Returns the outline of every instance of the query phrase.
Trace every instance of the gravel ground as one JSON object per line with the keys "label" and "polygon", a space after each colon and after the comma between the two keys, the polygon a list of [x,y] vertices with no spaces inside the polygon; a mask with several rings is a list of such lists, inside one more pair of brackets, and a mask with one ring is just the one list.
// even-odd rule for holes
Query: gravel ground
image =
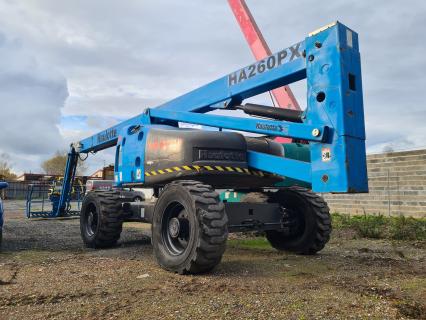
{"label": "gravel ground", "polygon": [[90,250],[83,247],[79,232],[78,219],[45,220],[25,220],[23,210],[23,203],[6,202],[6,221],[2,250],[0,254],[0,319],[208,319],[426,319],[426,244],[415,242],[392,242],[381,240],[353,239],[353,234],[335,232],[329,245],[317,256],[299,256],[275,251],[269,248],[258,249],[240,245],[239,240],[232,240],[220,265],[210,274],[198,276],[179,276],[160,269],[153,260],[149,226],[141,224],[126,224],[118,247],[107,250]]}

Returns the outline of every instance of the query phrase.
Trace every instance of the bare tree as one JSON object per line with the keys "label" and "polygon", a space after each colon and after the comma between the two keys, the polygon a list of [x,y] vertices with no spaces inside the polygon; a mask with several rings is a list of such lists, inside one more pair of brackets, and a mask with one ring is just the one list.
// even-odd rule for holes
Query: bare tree
{"label": "bare tree", "polygon": [[[65,151],[57,151],[54,156],[47,160],[43,162],[41,166],[45,173],[51,175],[64,175],[67,159],[67,152]],[[79,160],[77,167],[77,175],[83,175],[86,169],[87,169],[83,162]]]}
{"label": "bare tree", "polygon": [[13,172],[12,167],[10,160],[10,156],[9,155],[5,153],[1,153],[0,156],[0,178],[7,180],[13,180],[17,178],[16,174]]}

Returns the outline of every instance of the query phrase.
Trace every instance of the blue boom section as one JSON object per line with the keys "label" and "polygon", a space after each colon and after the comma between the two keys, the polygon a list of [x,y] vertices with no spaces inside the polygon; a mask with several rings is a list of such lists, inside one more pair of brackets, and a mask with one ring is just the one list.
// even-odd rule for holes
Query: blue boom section
{"label": "blue boom section", "polygon": [[[64,184],[71,184],[75,171],[75,154],[94,152],[120,144],[119,136],[129,133],[136,128],[142,128],[141,132],[147,132],[150,127],[164,124],[177,126],[179,121],[183,122],[263,134],[270,136],[279,136],[303,139],[310,142],[311,163],[304,162],[252,151],[248,151],[248,164],[252,168],[300,180],[310,183],[314,192],[368,192],[366,168],[365,138],[360,59],[357,34],[342,24],[336,22],[309,35],[304,41],[239,70],[155,108],[146,109],[144,113],[72,145]],[[216,109],[232,110],[245,99],[300,80],[307,78],[307,108],[303,115],[302,123],[254,118],[242,118],[205,114]],[[123,159],[124,164],[116,167],[119,176],[133,176],[133,172],[137,173],[139,184],[144,182],[143,166],[136,168],[134,159]],[[57,215],[65,210],[70,186],[63,188]],[[145,139],[134,139],[134,143],[145,144]],[[135,147],[135,151],[140,149],[143,156],[143,146]],[[117,158],[121,155],[117,146]]]}
{"label": "blue boom section", "polygon": [[70,195],[72,187],[73,182],[75,177],[79,155],[72,147],[68,154],[64,179],[63,185],[59,199],[60,202],[52,201],[53,205],[53,212],[55,212],[56,216],[62,216],[66,214],[66,211],[69,206],[71,199]]}
{"label": "blue boom section", "polygon": [[[229,108],[240,103],[245,99],[284,85],[304,79],[306,75],[306,68],[303,53],[305,49],[305,41],[280,51],[261,61],[239,70],[150,110],[152,116],[160,118],[192,123],[204,124],[221,127],[220,123],[216,124],[219,118],[213,119],[211,115],[202,123],[196,120],[195,115],[186,113],[181,117],[174,113],[172,118],[170,112],[182,112],[203,113],[217,109]],[[146,112],[116,125],[106,130],[80,141],[80,152],[98,151],[116,145],[118,134],[125,128],[134,125],[152,123]],[[281,134],[275,130],[258,130],[253,132],[286,136],[291,136],[286,126]],[[266,121],[260,127],[267,128],[269,124],[271,129],[279,125],[284,126],[282,122],[278,124],[274,121]],[[246,125],[244,123],[237,128],[227,127],[228,129],[245,130]]]}

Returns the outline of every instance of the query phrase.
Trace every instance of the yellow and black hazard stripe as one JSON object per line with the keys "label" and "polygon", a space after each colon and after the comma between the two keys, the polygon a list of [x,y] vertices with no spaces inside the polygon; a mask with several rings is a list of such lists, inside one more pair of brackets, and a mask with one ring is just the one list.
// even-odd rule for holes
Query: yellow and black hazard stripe
{"label": "yellow and black hazard stripe", "polygon": [[178,166],[162,169],[150,171],[145,171],[145,176],[149,177],[166,174],[180,172],[194,171],[198,172],[205,171],[210,172],[208,171],[225,172],[232,172],[244,174],[252,175],[260,177],[268,176],[268,173],[261,171],[244,168],[227,166],[202,166],[194,165],[190,166],[184,165],[186,166]]}

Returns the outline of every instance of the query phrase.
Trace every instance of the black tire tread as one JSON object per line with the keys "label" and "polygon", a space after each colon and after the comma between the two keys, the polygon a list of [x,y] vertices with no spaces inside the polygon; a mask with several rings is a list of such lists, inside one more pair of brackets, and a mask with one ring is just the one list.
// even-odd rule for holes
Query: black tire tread
{"label": "black tire tread", "polygon": [[[326,202],[322,197],[308,189],[298,186],[292,186],[284,189],[286,192],[292,193],[302,198],[310,205],[313,210],[315,217],[316,229],[314,239],[305,247],[295,251],[298,254],[310,255],[314,254],[323,249],[329,240],[332,229],[331,222],[330,210]],[[267,239],[273,247],[279,250],[288,250],[284,241],[276,237],[276,233],[267,233]]]}
{"label": "black tire tread", "polygon": [[212,186],[204,184],[200,182],[191,180],[176,180],[165,186],[163,193],[169,187],[173,185],[179,185],[187,190],[194,202],[200,225],[201,231],[201,237],[197,243],[193,256],[189,259],[188,263],[178,270],[168,270],[177,272],[180,274],[194,274],[207,272],[213,269],[219,263],[226,248],[226,244],[228,233],[227,224],[228,220],[225,212],[223,203],[220,201],[218,193],[214,190]]}
{"label": "black tire tread", "polygon": [[93,242],[85,242],[87,247],[96,248],[108,248],[116,245],[121,235],[123,222],[121,212],[121,202],[119,192],[113,191],[106,191],[96,190],[89,193],[98,198],[101,206],[99,209],[101,222],[99,226],[98,234]]}

